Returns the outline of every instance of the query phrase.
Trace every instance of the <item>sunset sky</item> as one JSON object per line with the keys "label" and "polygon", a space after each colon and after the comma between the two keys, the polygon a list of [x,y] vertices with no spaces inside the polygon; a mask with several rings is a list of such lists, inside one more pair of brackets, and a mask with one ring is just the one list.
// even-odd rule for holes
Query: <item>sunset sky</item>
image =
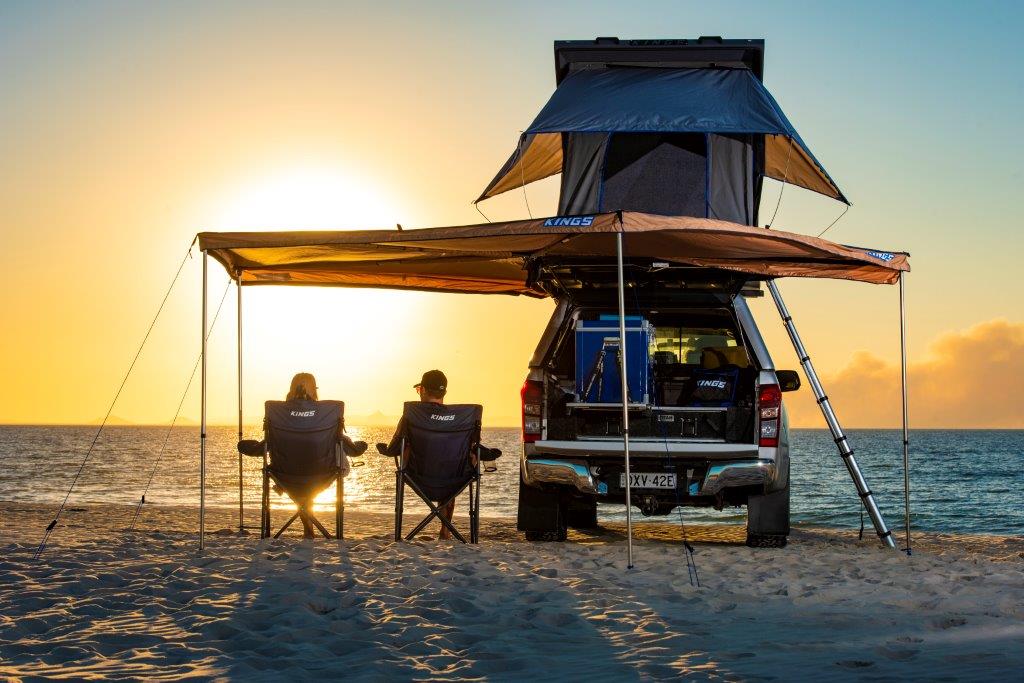
{"label": "sunset sky", "polygon": [[[1024,306],[1020,301],[1022,141],[1017,132],[1024,102],[1021,11],[1015,3],[690,3],[379,3],[0,3],[0,182],[0,311],[5,322],[0,423],[86,423],[101,418],[177,267],[198,230],[422,227],[480,222],[471,202],[493,176],[553,89],[552,40],[599,36],[765,38],[765,84],[854,206],[826,237],[850,244],[910,251],[913,271],[907,279],[912,424],[923,427],[1024,427],[1018,394],[1024,383]],[[245,291],[246,413],[257,422],[263,399],[281,398],[294,371],[315,372],[322,396],[344,399],[350,414],[397,413],[422,370],[437,367],[449,373],[451,401],[482,402],[491,425],[515,424],[526,364],[553,305],[547,301],[380,291],[254,288]],[[784,281],[780,285],[843,420],[850,426],[894,426],[899,422],[897,288],[823,281]],[[199,257],[191,258],[113,414],[136,423],[169,422],[199,351]],[[229,423],[235,416],[235,293],[232,288],[211,338],[210,417]],[[817,235],[843,206],[791,187],[784,192],[775,227]],[[754,308],[779,368],[797,365],[770,301],[759,300]],[[522,191],[480,205],[492,220],[526,217]],[[526,190],[534,215],[554,214],[556,184],[548,180]],[[795,425],[823,426],[807,390],[789,398]],[[219,266],[211,270],[211,306],[215,309],[227,279]],[[780,186],[768,182],[763,199],[765,220],[774,208]],[[184,415],[198,419],[198,394],[193,387]]]}

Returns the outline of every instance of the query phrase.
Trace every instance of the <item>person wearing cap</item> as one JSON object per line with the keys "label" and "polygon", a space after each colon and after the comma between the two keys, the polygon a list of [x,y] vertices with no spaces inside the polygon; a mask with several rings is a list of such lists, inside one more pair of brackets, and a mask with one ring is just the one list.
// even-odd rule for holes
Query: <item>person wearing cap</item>
{"label": "person wearing cap", "polygon": [[[420,381],[412,386],[417,393],[421,402],[443,404],[448,382],[446,376],[442,371],[435,369],[424,372]],[[385,450],[387,454],[398,455],[403,432],[403,426],[400,422],[390,443]],[[453,500],[441,510],[441,514],[450,522],[454,513],[455,501]],[[439,540],[451,539],[451,535],[446,526],[442,525]],[[474,455],[474,467],[476,456]]]}
{"label": "person wearing cap", "polygon": [[429,402],[443,404],[444,399],[447,389],[447,378],[443,372],[435,369],[424,372],[420,381],[412,387],[418,392],[421,402]]}

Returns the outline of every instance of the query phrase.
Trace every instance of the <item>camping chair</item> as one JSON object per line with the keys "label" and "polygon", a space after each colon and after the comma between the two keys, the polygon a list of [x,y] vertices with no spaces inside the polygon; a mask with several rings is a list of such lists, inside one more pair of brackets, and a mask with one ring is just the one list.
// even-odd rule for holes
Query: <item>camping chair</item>
{"label": "camping chair", "polygon": [[[390,451],[386,444],[377,444],[378,451],[383,455],[395,458],[396,468],[395,541],[402,541],[404,494],[407,485],[429,506],[430,513],[404,537],[410,541],[436,517],[462,544],[468,542],[457,528],[441,514],[442,509],[468,488],[469,496],[470,543],[477,543],[479,536],[479,508],[482,461],[491,462],[501,455],[501,451],[480,446],[482,405],[446,405],[422,402],[406,402],[398,433]],[[491,466],[488,471],[497,469]]]}
{"label": "camping chair", "polygon": [[325,538],[334,538],[315,516],[312,507],[306,503],[333,482],[336,486],[336,538],[343,539],[344,478],[349,468],[340,439],[340,430],[343,423],[344,405],[341,401],[286,400],[265,402],[264,437],[261,451],[254,453],[244,446],[259,442],[241,442],[238,449],[246,455],[263,456],[261,539],[271,535],[270,489],[271,481],[296,503],[298,509],[274,535],[276,539],[301,516],[306,518]]}

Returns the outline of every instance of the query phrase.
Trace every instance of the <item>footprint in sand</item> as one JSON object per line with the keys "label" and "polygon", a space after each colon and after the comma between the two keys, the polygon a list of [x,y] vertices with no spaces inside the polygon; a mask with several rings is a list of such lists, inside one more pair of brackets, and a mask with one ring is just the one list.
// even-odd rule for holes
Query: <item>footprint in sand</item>
{"label": "footprint in sand", "polygon": [[962,626],[967,624],[967,619],[960,617],[948,617],[946,618],[937,620],[932,623],[933,628],[936,628],[944,630],[951,628]]}
{"label": "footprint in sand", "polygon": [[879,654],[893,661],[907,661],[916,657],[919,653],[918,649],[914,648],[898,647],[879,647],[874,650]]}
{"label": "footprint in sand", "polygon": [[310,610],[315,613],[321,615],[326,615],[336,610],[337,606],[319,602],[309,602],[307,605]]}
{"label": "footprint in sand", "polygon": [[874,666],[874,662],[866,660],[842,660],[835,662],[835,664],[844,668],[851,669],[857,669],[866,668]]}
{"label": "footprint in sand", "polygon": [[725,652],[718,655],[718,659],[725,661],[731,661],[756,657],[756,653],[748,652]]}

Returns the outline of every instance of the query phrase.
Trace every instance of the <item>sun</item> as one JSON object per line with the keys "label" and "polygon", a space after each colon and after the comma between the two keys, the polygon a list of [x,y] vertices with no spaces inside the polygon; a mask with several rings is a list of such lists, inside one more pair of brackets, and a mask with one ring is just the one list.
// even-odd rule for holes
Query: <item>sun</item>
{"label": "sun", "polygon": [[405,212],[398,201],[358,174],[335,167],[305,165],[286,168],[244,179],[223,194],[204,229],[214,231],[346,230],[393,227]]}
{"label": "sun", "polygon": [[[254,397],[274,397],[281,393],[291,375],[302,370],[315,373],[325,397],[349,399],[353,408],[370,412],[381,404],[370,388],[377,387],[396,359],[409,354],[409,342],[420,319],[423,293],[387,290],[316,287],[260,287],[244,288],[244,310],[246,383]],[[202,228],[212,231],[265,231],[389,229],[399,221],[406,208],[367,177],[338,167],[305,165],[259,174],[234,183],[208,213]],[[402,386],[409,381],[403,374]]]}

